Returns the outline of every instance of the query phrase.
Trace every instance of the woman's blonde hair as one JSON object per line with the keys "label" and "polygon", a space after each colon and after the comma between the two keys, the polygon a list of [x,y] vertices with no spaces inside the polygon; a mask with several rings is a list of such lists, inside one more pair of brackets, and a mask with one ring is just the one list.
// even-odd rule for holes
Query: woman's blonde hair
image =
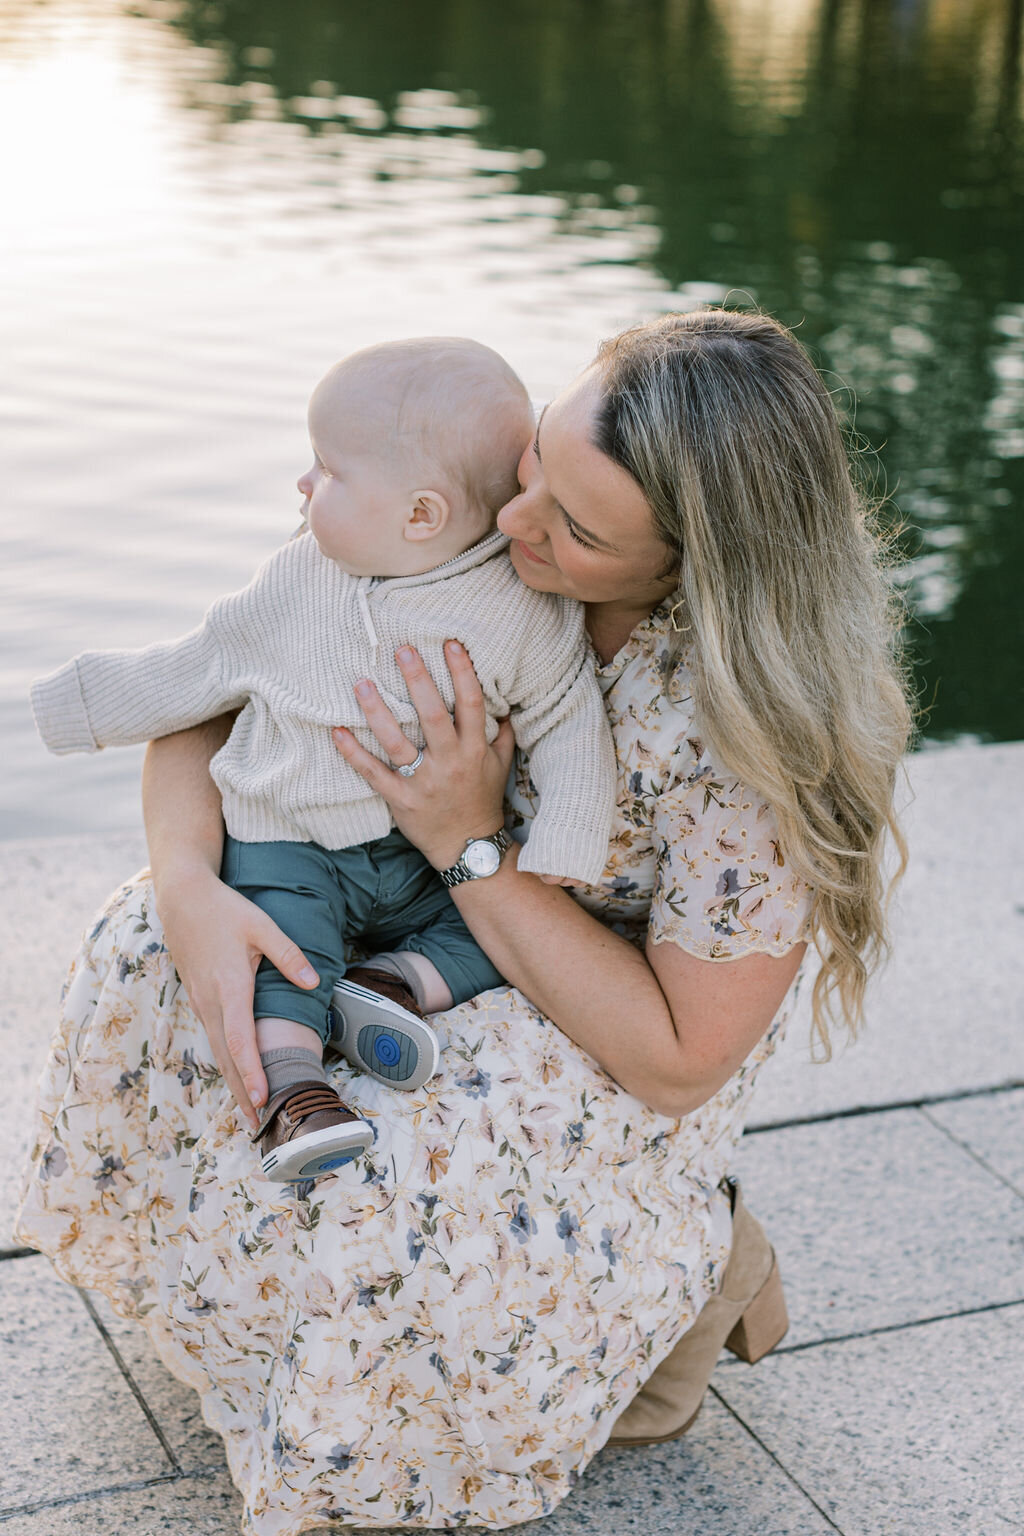
{"label": "woman's blonde hair", "polygon": [[836,1012],[855,1035],[869,972],[886,952],[884,842],[889,832],[904,867],[907,851],[892,808],[896,773],[911,733],[898,610],[881,565],[866,502],[855,487],[833,399],[803,348],[785,328],[766,315],[706,309],[661,317],[604,342],[597,355],[604,396],[596,418],[595,444],[634,477],[650,504],[657,530],[679,564],[678,617],[689,647],[695,717],[729,769],[773,806],[784,857],[813,890],[812,926],[822,963],[813,991],[814,1033],[826,1057],[830,1052],[828,1021]]}

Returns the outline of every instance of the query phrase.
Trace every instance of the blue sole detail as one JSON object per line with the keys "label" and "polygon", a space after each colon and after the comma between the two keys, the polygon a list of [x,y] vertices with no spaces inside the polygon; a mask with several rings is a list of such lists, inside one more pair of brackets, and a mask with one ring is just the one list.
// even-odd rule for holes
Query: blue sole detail
{"label": "blue sole detail", "polygon": [[358,1051],[364,1060],[373,1064],[374,1070],[379,1076],[389,1081],[400,1083],[406,1081],[414,1075],[419,1065],[419,1050],[415,1042],[408,1036],[391,1027],[377,1024],[367,1024],[360,1028],[357,1039]]}
{"label": "blue sole detail", "polygon": [[303,1179],[315,1177],[354,1161],[354,1153],[321,1160],[315,1160],[302,1168],[299,1177]]}
{"label": "blue sole detail", "polygon": [[374,1041],[373,1048],[377,1060],[385,1066],[394,1066],[400,1061],[401,1047],[392,1034],[382,1034]]}

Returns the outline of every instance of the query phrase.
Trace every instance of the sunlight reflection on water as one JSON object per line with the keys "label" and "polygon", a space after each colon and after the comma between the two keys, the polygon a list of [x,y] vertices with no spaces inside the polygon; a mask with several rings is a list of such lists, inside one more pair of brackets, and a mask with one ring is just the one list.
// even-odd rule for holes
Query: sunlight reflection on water
{"label": "sunlight reflection on water", "polygon": [[[245,583],[257,563],[292,531],[300,498],[293,484],[306,462],[305,403],[314,382],[338,355],[374,340],[407,334],[470,333],[500,349],[541,394],[552,391],[586,360],[598,338],[659,303],[667,285],[639,264],[656,236],[632,210],[619,222],[563,231],[558,197],[509,197],[509,175],[538,156],[483,148],[469,134],[479,114],[454,115],[450,103],[410,96],[403,107],[405,131],[365,137],[343,125],[379,126],[371,102],[317,98],[289,105],[309,117],[317,101],[343,114],[320,139],[261,105],[261,92],[217,84],[217,54],[189,46],[160,22],[66,0],[46,8],[39,34],[3,59],[3,113],[16,123],[42,100],[48,113],[25,161],[2,171],[9,306],[3,319],[3,471],[18,496],[5,502],[0,721],[8,747],[1,834],[114,826],[136,819],[139,751],[55,762],[36,741],[25,698],[28,681],[85,646],[141,644],[191,628],[214,595]],[[258,111],[237,123],[223,117],[242,93]]]}
{"label": "sunlight reflection on water", "polygon": [[[833,185],[820,160],[840,139],[827,114],[856,85],[857,3],[843,7],[827,91],[810,67],[823,49],[818,0],[711,7],[721,30],[682,85],[668,72],[697,47],[683,26],[690,7],[665,3],[668,30],[642,57],[650,95],[636,96],[640,64],[620,65],[636,37],[579,37],[621,72],[618,93],[597,79],[572,98],[572,55],[558,55],[562,75],[522,68],[534,120],[517,121],[517,88],[501,85],[502,18],[488,16],[489,98],[396,63],[386,92],[378,57],[345,74],[347,54],[325,40],[319,79],[263,41],[267,20],[258,5],[230,10],[244,37],[219,38],[213,8],[155,0],[130,11],[111,0],[0,0],[0,133],[20,150],[0,161],[0,221],[6,302],[0,317],[0,468],[4,474],[0,718],[7,748],[0,835],[121,826],[138,818],[138,751],[54,761],[37,742],[25,698],[29,680],[87,646],[134,645],[189,629],[215,594],[239,585],[296,524],[296,476],[306,464],[305,403],[313,383],[338,355],[375,339],[441,332],[470,333],[502,351],[542,399],[586,361],[599,338],[661,307],[686,307],[740,288],[791,322],[861,399],[856,424],[877,444],[913,532],[906,575],[918,612],[944,629],[1005,521],[1014,483],[1004,476],[1024,458],[1024,297],[998,251],[976,253],[947,221],[982,217],[981,190],[996,207],[998,175],[942,167],[943,253],[893,233],[905,188],[883,190],[866,154],[865,185]],[[993,67],[980,73],[966,129],[976,146],[1006,125],[994,25],[983,5],[974,24]],[[1021,734],[1022,719],[974,718],[968,705],[939,719],[939,733]],[[339,14],[358,32],[359,8],[308,1],[289,18],[289,40],[302,53],[302,28]],[[927,68],[953,70],[959,34],[939,17]],[[920,41],[897,30],[890,41],[910,57]],[[856,206],[867,210],[850,231],[842,223]]]}

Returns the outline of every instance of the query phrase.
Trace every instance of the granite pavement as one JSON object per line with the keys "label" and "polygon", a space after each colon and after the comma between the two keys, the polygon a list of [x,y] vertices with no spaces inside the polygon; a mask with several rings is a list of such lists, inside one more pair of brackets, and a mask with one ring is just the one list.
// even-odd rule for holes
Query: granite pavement
{"label": "granite pavement", "polygon": [[[571,1497],[542,1525],[547,1536],[819,1536],[999,1536],[1024,1526],[1024,745],[948,748],[911,758],[905,795],[911,862],[895,905],[892,961],[870,988],[864,1038],[826,1064],[811,1062],[806,990],[783,1048],[766,1073],[738,1165],[747,1199],[771,1233],[785,1280],[792,1327],[779,1349],[753,1369],[724,1354],[699,1419],[684,1440],[652,1449],[603,1451]],[[115,1316],[104,1301],[59,1283],[46,1260],[13,1242],[13,1176],[0,1191],[0,1524],[4,1536],[238,1535],[240,1507],[217,1438],[203,1425],[194,1394],[169,1375],[142,1334]],[[61,973],[91,912],[107,891],[145,861],[141,835],[130,829],[120,836],[13,841],[0,844],[0,1050],[0,1157],[14,1175],[27,1150],[29,1106],[45,1054]]]}

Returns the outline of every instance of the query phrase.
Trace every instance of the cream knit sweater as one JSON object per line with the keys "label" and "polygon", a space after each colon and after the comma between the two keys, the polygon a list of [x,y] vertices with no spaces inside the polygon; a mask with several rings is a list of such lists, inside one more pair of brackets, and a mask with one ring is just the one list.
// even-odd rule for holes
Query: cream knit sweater
{"label": "cream knit sweater", "polygon": [[419,723],[393,655],[399,644],[415,644],[448,706],[455,703],[442,643],[453,637],[465,644],[479,677],[486,701],[488,740],[497,733],[496,718],[510,713],[518,745],[530,754],[530,773],[542,800],[519,865],[528,871],[597,882],[606,863],[614,794],[614,750],[577,603],[523,586],[507,557],[507,539],[497,532],[425,575],[394,578],[353,578],[324,556],[308,530],[269,557],[246,589],[216,601],[199,628],[177,640],[134,651],[85,652],[32,686],[32,701],[39,730],[50,751],[64,753],[135,743],[187,728],[232,708],[242,709],[225,746],[211,762],[229,832],[240,841],[312,841],[332,850],[380,838],[393,826],[388,806],[336,752],[329,730],[343,724],[378,758],[384,757],[355,700],[354,682],[371,676],[411,741],[423,745]]}

